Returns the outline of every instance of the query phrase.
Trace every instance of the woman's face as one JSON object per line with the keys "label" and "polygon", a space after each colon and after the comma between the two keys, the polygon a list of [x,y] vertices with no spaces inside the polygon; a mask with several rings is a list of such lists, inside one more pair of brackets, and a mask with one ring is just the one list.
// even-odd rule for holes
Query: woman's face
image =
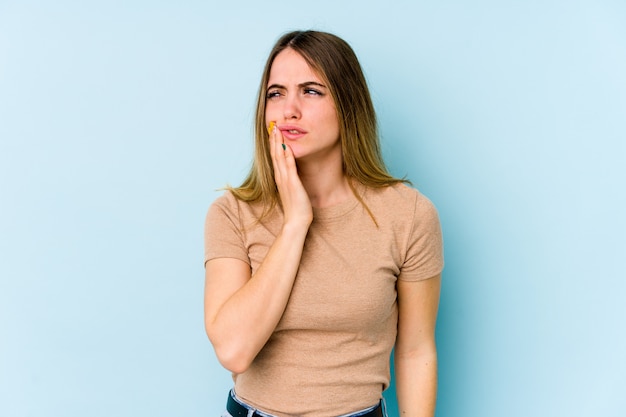
{"label": "woman's face", "polygon": [[287,48],[278,54],[274,60],[270,71],[266,94],[266,127],[274,120],[284,139],[284,143],[291,147],[296,158],[301,161],[317,159],[322,161],[326,158],[341,158],[341,149],[339,139],[339,126],[336,109],[328,88],[319,76],[308,64],[302,56],[291,48]]}

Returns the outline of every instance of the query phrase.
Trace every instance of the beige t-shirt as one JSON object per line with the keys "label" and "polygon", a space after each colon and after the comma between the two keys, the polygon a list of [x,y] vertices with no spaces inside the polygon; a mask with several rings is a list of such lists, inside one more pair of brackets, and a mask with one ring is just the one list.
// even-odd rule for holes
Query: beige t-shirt
{"label": "beige t-shirt", "polygon": [[[389,359],[397,331],[397,307],[396,280],[418,281],[430,278],[440,273],[443,267],[442,239],[437,211],[430,201],[416,190],[402,184],[378,189],[359,187],[359,193],[377,221],[378,227],[359,201],[354,197],[335,206],[314,210],[314,218],[305,241],[301,262],[289,301],[277,328],[246,372],[234,376],[236,394],[246,402],[263,411],[280,416],[335,416],[363,409],[376,404],[390,381]],[[256,272],[282,226],[282,212],[278,209],[260,223],[256,221],[261,211],[260,206],[239,201],[227,191],[212,204],[207,215],[205,234],[205,260],[224,257],[236,258],[250,264],[252,275]]]}

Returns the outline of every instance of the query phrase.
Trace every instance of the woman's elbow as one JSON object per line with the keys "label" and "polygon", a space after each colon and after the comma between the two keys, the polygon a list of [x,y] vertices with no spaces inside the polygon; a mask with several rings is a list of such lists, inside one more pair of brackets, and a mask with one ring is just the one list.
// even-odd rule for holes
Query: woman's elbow
{"label": "woman's elbow", "polygon": [[207,334],[216,354],[218,360],[224,368],[236,374],[240,374],[246,371],[250,366],[254,358],[246,352],[243,346],[237,346],[237,342],[233,341],[227,342],[221,339],[207,329]]}
{"label": "woman's elbow", "polygon": [[221,365],[226,369],[235,374],[240,374],[246,371],[250,366],[253,360],[249,360],[241,354],[235,353],[233,349],[229,350],[215,348],[216,355]]}

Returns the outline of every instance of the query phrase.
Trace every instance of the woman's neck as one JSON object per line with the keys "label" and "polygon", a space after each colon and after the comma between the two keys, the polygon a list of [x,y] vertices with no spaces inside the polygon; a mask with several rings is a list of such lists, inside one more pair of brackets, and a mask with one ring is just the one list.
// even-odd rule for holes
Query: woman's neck
{"label": "woman's neck", "polygon": [[298,164],[298,172],[303,185],[309,196],[311,203],[314,208],[320,208],[329,207],[341,203],[351,196],[352,192],[347,178],[344,173],[341,165],[333,165],[323,164],[311,166],[310,164]]}

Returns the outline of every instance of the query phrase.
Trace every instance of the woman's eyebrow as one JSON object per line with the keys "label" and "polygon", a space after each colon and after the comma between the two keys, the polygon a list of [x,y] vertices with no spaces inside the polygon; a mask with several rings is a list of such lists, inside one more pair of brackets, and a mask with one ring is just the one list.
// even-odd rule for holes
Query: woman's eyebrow
{"label": "woman's eyebrow", "polygon": [[[301,88],[312,86],[316,86],[324,88],[328,88],[325,85],[315,81],[308,81],[298,84],[298,87]],[[278,84],[273,84],[269,86],[268,85],[267,90],[274,89],[286,89],[286,87],[282,85]]]}
{"label": "woman's eyebrow", "polygon": [[276,88],[277,89],[284,89],[286,88],[282,85],[278,84],[273,84],[269,86],[268,85],[267,90],[268,90]]}
{"label": "woman's eyebrow", "polygon": [[311,86],[316,86],[324,88],[326,88],[326,86],[325,85],[315,81],[307,81],[309,82],[305,82],[298,85],[301,88]]}

